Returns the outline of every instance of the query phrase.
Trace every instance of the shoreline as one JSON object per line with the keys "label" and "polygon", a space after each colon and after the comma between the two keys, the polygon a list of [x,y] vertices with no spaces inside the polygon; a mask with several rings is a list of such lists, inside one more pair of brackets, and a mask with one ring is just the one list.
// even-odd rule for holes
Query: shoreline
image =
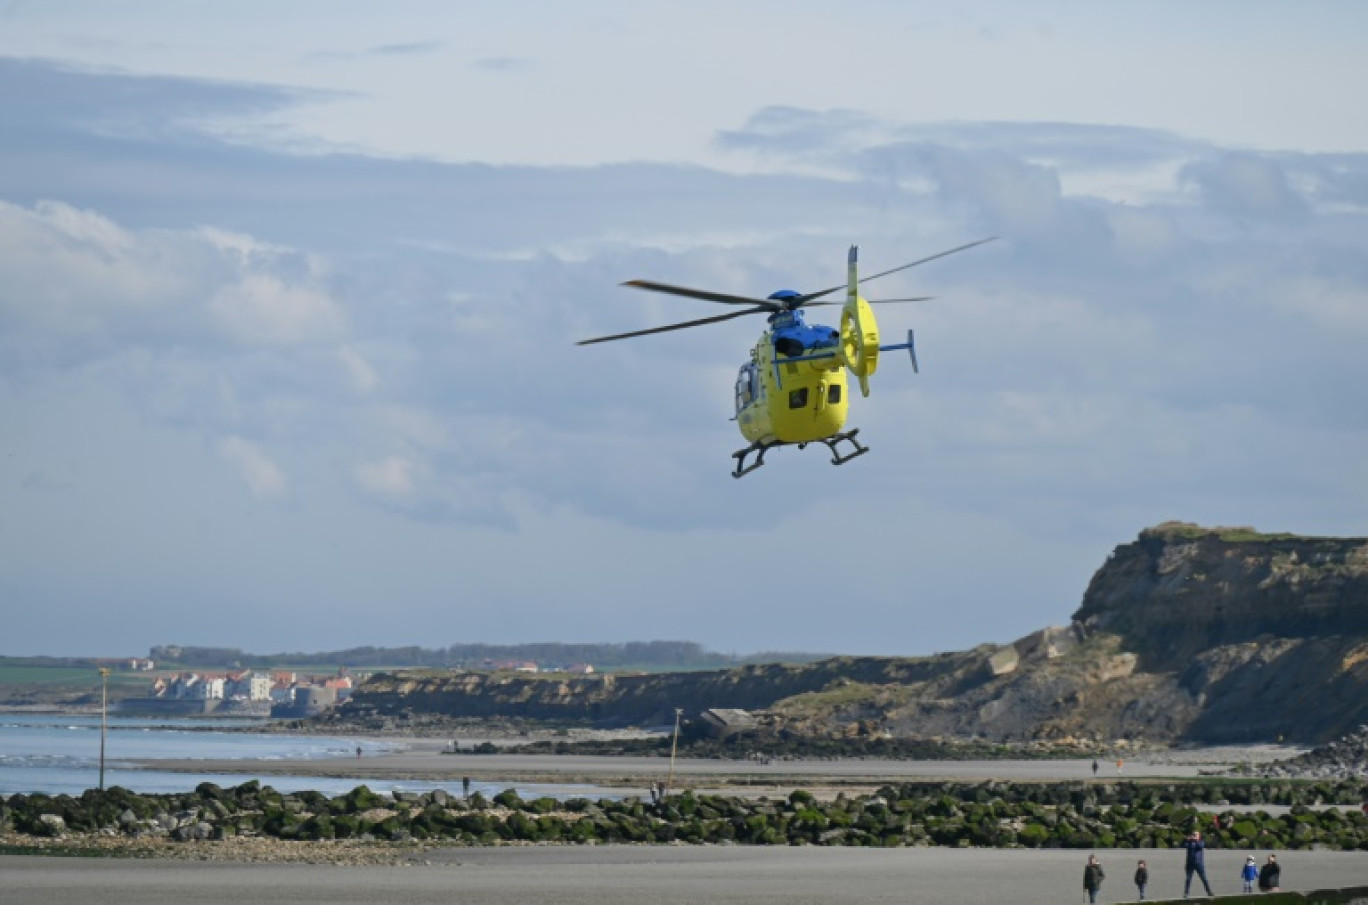
{"label": "shoreline", "polygon": [[766,764],[754,761],[676,758],[635,756],[527,754],[446,754],[446,743],[431,739],[405,739],[374,735],[353,737],[380,744],[403,746],[399,751],[358,757],[278,759],[142,759],[132,762],[136,768],[188,774],[201,773],[241,775],[245,778],[283,776],[413,781],[458,782],[465,776],[480,782],[583,784],[607,788],[644,790],[673,775],[675,789],[725,789],[732,794],[769,794],[781,790],[821,788],[842,791],[867,791],[898,781],[1109,782],[1131,780],[1188,780],[1245,763],[1289,756],[1292,750],[1271,746],[1170,751],[1125,763],[1123,769],[1106,763],[1094,775],[1091,760],[914,761],[870,759],[779,760]]}

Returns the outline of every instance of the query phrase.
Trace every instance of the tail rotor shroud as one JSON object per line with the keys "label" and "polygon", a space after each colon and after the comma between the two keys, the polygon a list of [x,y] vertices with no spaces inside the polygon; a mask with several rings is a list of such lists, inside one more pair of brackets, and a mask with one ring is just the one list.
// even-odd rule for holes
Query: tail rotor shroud
{"label": "tail rotor shroud", "polygon": [[868,378],[877,371],[880,347],[878,325],[870,304],[858,294],[858,246],[852,245],[848,255],[848,271],[847,298],[842,311],[840,331],[841,362],[858,379],[863,397],[868,397],[870,392]]}

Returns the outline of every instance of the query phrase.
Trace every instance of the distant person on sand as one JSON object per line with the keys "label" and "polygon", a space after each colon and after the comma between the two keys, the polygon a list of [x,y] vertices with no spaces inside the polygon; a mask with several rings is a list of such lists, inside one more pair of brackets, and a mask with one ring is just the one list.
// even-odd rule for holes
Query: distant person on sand
{"label": "distant person on sand", "polygon": [[1243,894],[1249,894],[1254,892],[1255,883],[1258,878],[1260,871],[1253,856],[1247,856],[1246,861],[1241,870],[1242,890]]}
{"label": "distant person on sand", "polygon": [[1092,771],[1094,776],[1096,776],[1098,771],[1099,767],[1097,760],[1092,761]]}
{"label": "distant person on sand", "polygon": [[1102,867],[1095,855],[1090,855],[1083,875],[1083,886],[1088,894],[1089,903],[1095,903],[1105,875]]}
{"label": "distant person on sand", "polygon": [[1205,869],[1204,860],[1205,843],[1199,831],[1194,830],[1181,845],[1186,849],[1184,899],[1189,897],[1190,889],[1193,875],[1195,872],[1200,878],[1208,896],[1214,895],[1209,884]]}
{"label": "distant person on sand", "polygon": [[359,744],[355,749],[357,758],[362,758],[362,748]]}
{"label": "distant person on sand", "polygon": [[1123,760],[1118,758],[1116,762],[1117,773],[1120,774],[1123,768]]}
{"label": "distant person on sand", "polygon": [[1275,855],[1269,854],[1266,862],[1259,871],[1258,885],[1261,892],[1275,892],[1280,890],[1280,868]]}
{"label": "distant person on sand", "polygon": [[1140,859],[1133,879],[1138,891],[1138,898],[1143,901],[1145,897],[1146,888],[1148,884],[1149,875],[1146,860]]}

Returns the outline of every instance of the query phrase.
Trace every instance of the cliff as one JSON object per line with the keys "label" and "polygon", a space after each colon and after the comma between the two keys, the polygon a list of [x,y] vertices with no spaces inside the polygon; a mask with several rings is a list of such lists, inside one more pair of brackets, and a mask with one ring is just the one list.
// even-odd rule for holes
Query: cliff
{"label": "cliff", "polygon": [[1368,539],[1317,538],[1258,534],[1249,529],[1205,529],[1177,522],[1142,531],[1137,541],[1117,548],[1091,581],[1074,621],[1094,630],[1120,634],[1141,657],[1144,668],[1157,671],[1183,669],[1205,650],[1239,644],[1349,636],[1368,636]]}
{"label": "cliff", "polygon": [[840,657],[805,665],[765,664],[722,670],[679,673],[548,677],[515,673],[478,673],[376,674],[361,684],[339,715],[352,720],[399,717],[407,713],[434,713],[463,717],[502,717],[624,725],[672,723],[675,707],[692,714],[711,708],[764,709],[785,698],[825,688],[835,682],[852,680],[877,685],[906,685],[941,673],[973,654],[948,654],[917,659]]}
{"label": "cliff", "polygon": [[984,738],[995,741],[1061,740],[1231,743],[1279,739],[1316,744],[1368,723],[1368,539],[1310,538],[1170,523],[1143,531],[1135,542],[1119,546],[1096,573],[1068,627],[1043,629],[1010,645],[983,645],[973,650],[918,658],[840,657],[802,666],[766,665],[698,673],[560,678],[487,674],[378,676],[363,684],[338,719],[373,719],[416,713],[630,724],[668,723],[677,707],[691,715],[709,707],[760,710],[769,729],[824,736],[876,733],[917,737]]}

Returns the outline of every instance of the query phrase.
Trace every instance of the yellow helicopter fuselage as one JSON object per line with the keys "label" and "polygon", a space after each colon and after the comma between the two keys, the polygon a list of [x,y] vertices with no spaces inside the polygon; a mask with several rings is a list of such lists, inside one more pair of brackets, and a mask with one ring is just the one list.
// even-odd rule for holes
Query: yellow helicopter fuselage
{"label": "yellow helicopter fuselage", "polygon": [[766,332],[752,351],[751,361],[741,368],[737,378],[735,400],[737,425],[746,440],[753,443],[805,443],[821,440],[839,432],[845,423],[849,405],[846,370],[837,358],[791,361],[776,350],[773,332]]}

